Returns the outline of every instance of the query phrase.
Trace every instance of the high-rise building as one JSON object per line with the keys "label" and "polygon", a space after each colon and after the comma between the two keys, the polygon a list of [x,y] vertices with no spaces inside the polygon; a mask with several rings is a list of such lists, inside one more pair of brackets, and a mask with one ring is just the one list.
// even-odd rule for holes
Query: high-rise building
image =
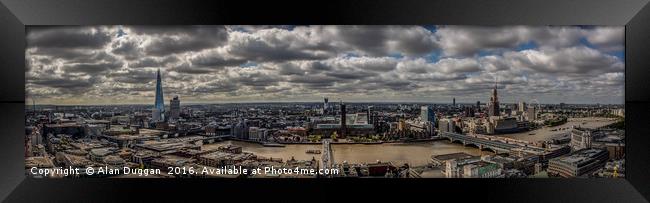
{"label": "high-rise building", "polygon": [[477,101],[476,104],[476,111],[480,113],[480,101]]}
{"label": "high-rise building", "polygon": [[346,110],[346,106],[341,100],[340,105],[340,111],[341,115],[340,121],[341,119],[341,125],[340,129],[341,133],[340,133],[342,137],[344,137],[346,136],[347,126],[346,127],[347,123],[346,118],[347,117]]}
{"label": "high-rise building", "polygon": [[448,118],[441,118],[439,121],[438,125],[438,129],[440,133],[447,132],[454,133],[455,131],[455,124],[453,120]]}
{"label": "high-rise building", "polygon": [[521,112],[525,112],[526,110],[526,103],[522,101],[520,103],[519,101],[518,107],[518,111]]}
{"label": "high-rise building", "polygon": [[155,96],[155,100],[154,109],[152,115],[153,120],[156,121],[163,121],[165,120],[164,115],[165,110],[164,105],[162,82],[161,78],[160,69],[158,69],[157,74],[156,85]]}
{"label": "high-rise building", "polygon": [[372,111],[373,107],[374,106],[368,106],[367,109],[367,116],[368,124],[374,124],[374,116]]}
{"label": "high-rise building", "polygon": [[528,120],[530,121],[537,120],[537,111],[535,107],[533,106],[529,108],[527,108],[527,110],[526,115]]}
{"label": "high-rise building", "polygon": [[495,82],[495,85],[490,98],[490,102],[488,104],[488,116],[500,116],[500,110],[498,96],[497,94],[498,82]]}
{"label": "high-rise building", "polygon": [[456,101],[454,97],[452,101],[452,106],[455,107],[456,107]]}
{"label": "high-rise building", "polygon": [[328,99],[326,96],[324,99],[323,110],[323,114],[327,114],[325,113],[327,112],[329,108]]}
{"label": "high-rise building", "polygon": [[249,131],[249,126],[247,125],[247,121],[242,118],[240,118],[238,122],[231,128],[231,135],[236,138],[241,139],[248,139]]}
{"label": "high-rise building", "polygon": [[464,113],[465,115],[463,116],[468,117],[474,117],[475,112],[474,108],[470,106],[466,106],[464,109]]}
{"label": "high-rise building", "polygon": [[435,123],[435,114],[430,106],[421,106],[420,117],[422,121],[428,122]]}
{"label": "high-rise building", "polygon": [[177,95],[176,96],[175,95],[171,101],[170,99],[170,118],[173,119],[178,119],[180,116],[180,101]]}

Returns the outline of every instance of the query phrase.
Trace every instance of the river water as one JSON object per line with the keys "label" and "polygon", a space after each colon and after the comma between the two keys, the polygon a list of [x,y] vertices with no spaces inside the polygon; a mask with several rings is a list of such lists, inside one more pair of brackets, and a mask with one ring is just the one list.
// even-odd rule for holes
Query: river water
{"label": "river water", "polygon": [[[454,143],[453,144],[446,140],[434,141],[412,143],[390,143],[366,145],[362,144],[332,144],[333,157],[336,163],[340,163],[346,161],[349,163],[372,163],[378,161],[384,162],[389,161],[396,165],[400,166],[406,163],[412,166],[422,166],[429,163],[431,155],[437,155],[450,153],[463,152],[473,155],[493,154],[492,152],[484,151],[471,147],[465,147],[460,144]],[[286,145],[286,147],[265,147],[259,144],[237,141],[225,141],[222,142],[204,145],[202,149],[209,149],[230,144],[243,147],[243,151],[251,152],[259,156],[278,158],[282,158],[283,161],[293,157],[298,160],[310,160],[314,158],[319,161],[321,154],[307,154],[306,151],[312,149],[321,150],[322,145],[294,144]]]}
{"label": "river water", "polygon": [[[412,143],[391,143],[364,145],[365,144],[333,144],[332,147],[334,160],[337,164],[346,161],[349,163],[372,163],[378,161],[384,162],[389,161],[398,166],[400,166],[406,163],[414,167],[421,166],[428,164],[432,155],[436,155],[460,152],[464,152],[473,155],[478,155],[493,154],[492,152],[486,151],[482,151],[473,147],[465,147],[460,144],[452,143],[446,140],[433,141]],[[280,158],[284,161],[291,159],[293,157],[298,160],[310,160],[314,158],[319,161],[321,154],[307,154],[306,151],[314,149],[319,150],[323,149],[321,145],[305,144],[290,144],[285,147],[265,147],[259,144],[231,140],[216,143],[203,145],[203,149],[212,149],[219,146],[230,145],[234,145],[243,147],[243,151],[251,152],[259,156],[275,158]],[[615,122],[615,120],[602,118],[581,118],[579,119],[571,119],[565,124],[550,128],[544,128],[533,131],[522,133],[510,134],[501,136],[530,141],[550,139],[554,134],[562,133],[559,131],[551,131],[552,129],[565,128],[569,128],[574,125],[581,125],[584,127],[600,127]],[[533,132],[535,135],[528,135]]]}

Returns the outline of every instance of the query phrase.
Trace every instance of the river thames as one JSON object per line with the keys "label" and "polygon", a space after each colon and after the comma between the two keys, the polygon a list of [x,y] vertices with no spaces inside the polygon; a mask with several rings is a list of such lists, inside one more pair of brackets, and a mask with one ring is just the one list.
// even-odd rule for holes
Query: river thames
{"label": "river thames", "polygon": [[[437,141],[433,141],[406,143],[361,144],[333,144],[332,147],[334,160],[337,164],[346,161],[349,163],[371,163],[379,161],[385,162],[389,161],[398,166],[408,164],[413,167],[426,166],[430,161],[432,155],[436,155],[460,152],[464,152],[473,155],[490,155],[494,153],[487,151],[483,151],[476,148],[455,143],[451,143],[447,140],[441,140]],[[253,153],[259,156],[275,158],[280,158],[284,161],[294,158],[298,160],[310,160],[313,158],[320,160],[320,154],[307,154],[306,150],[321,150],[322,146],[313,144],[289,144],[284,147],[265,147],[260,144],[238,141],[229,140],[221,142],[203,145],[203,149],[212,149],[220,146],[231,145],[241,146],[244,151]],[[573,125],[592,128],[608,125],[615,122],[615,119],[599,118],[572,118],[566,123],[562,125],[554,127],[545,127],[532,131],[512,134],[500,135],[506,137],[530,141],[547,140],[560,133],[569,131],[552,131],[552,129],[569,128]],[[428,170],[421,175],[424,177],[442,177],[442,174],[437,170]]]}
{"label": "river thames", "polygon": [[[379,160],[384,162],[389,161],[396,165],[408,164],[412,166],[422,166],[428,164],[431,156],[432,155],[444,154],[458,152],[463,152],[474,155],[493,154],[492,152],[484,151],[471,147],[464,147],[460,144],[452,143],[446,140],[412,143],[403,143],[365,144],[333,144],[332,149],[334,158],[337,163],[345,161],[349,163],[372,163]],[[259,156],[277,158],[282,158],[283,162],[293,157],[298,160],[310,160],[313,158],[320,160],[320,154],[307,154],[306,151],[313,149],[321,150],[322,145],[304,144],[290,144],[285,147],[265,147],[259,144],[231,140],[202,146],[205,149],[210,149],[215,147],[229,145],[229,144],[243,147],[243,151],[251,152]]]}

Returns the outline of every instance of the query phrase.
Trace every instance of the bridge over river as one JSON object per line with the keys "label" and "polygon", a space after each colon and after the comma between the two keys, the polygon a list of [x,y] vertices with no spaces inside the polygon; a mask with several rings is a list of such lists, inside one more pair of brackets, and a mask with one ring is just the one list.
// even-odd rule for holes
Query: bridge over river
{"label": "bridge over river", "polygon": [[448,139],[452,142],[457,142],[462,144],[465,146],[473,146],[477,147],[482,150],[484,149],[492,151],[496,153],[511,152],[524,152],[532,154],[541,155],[548,151],[544,148],[534,146],[525,141],[516,140],[507,138],[501,138],[489,136],[477,135],[466,135],[446,132],[442,132],[439,136],[442,138]]}

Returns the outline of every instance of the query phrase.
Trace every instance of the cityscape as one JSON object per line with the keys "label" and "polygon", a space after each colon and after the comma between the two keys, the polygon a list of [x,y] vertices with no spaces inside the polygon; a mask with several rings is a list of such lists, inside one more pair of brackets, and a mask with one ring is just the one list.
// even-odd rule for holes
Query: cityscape
{"label": "cityscape", "polygon": [[147,27],[106,26],[102,27],[61,27],[28,29],[25,119],[25,175],[36,178],[437,178],[625,178],[625,136],[623,94],[622,29],[618,27],[521,27],[422,26],[404,27],[378,26],[268,26]]}

